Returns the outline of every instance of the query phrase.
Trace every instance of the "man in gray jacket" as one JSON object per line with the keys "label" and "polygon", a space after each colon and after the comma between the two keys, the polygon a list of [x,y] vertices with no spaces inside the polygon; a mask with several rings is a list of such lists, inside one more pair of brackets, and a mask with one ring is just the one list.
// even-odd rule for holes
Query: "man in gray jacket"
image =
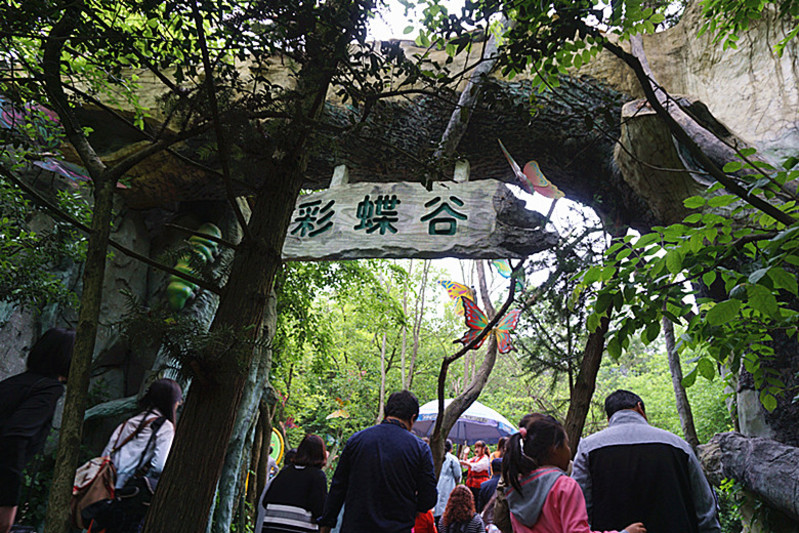
{"label": "man in gray jacket", "polygon": [[608,428],[581,440],[574,460],[573,477],[580,485],[585,496],[590,524],[593,530],[609,530],[628,523],[643,522],[649,533],[720,533],[713,493],[691,448],[683,439],[648,424],[642,399],[630,391],[618,390],[607,397],[604,407],[610,423]]}

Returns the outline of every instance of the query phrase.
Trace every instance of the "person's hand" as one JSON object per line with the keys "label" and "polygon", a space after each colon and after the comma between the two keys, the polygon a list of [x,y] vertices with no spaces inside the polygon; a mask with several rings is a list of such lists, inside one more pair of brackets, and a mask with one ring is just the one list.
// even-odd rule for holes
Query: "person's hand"
{"label": "person's hand", "polygon": [[0,533],[8,533],[14,523],[17,509],[17,506],[0,506]]}
{"label": "person's hand", "polygon": [[625,528],[624,529],[629,533],[646,533],[646,530],[647,531],[642,522],[638,522],[638,523],[631,524]]}

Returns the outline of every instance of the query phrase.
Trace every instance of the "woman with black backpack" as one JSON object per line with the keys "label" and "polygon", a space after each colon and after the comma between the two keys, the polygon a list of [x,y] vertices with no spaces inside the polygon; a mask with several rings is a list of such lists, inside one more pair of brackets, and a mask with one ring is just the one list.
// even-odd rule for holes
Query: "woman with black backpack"
{"label": "woman with black backpack", "polygon": [[27,370],[0,382],[0,533],[7,533],[13,524],[16,516],[23,470],[32,457],[42,449],[50,429],[57,402],[63,393],[70,366],[75,339],[75,330],[51,328],[32,346],[27,359]]}
{"label": "woman with black backpack", "polygon": [[95,512],[89,533],[134,533],[139,530],[158,480],[163,469],[174,437],[176,413],[177,408],[182,401],[182,393],[178,383],[170,379],[159,379],[152,383],[140,402],[143,411],[117,427],[103,452],[103,456],[109,456],[116,469],[116,496],[105,505],[88,507],[87,511]]}

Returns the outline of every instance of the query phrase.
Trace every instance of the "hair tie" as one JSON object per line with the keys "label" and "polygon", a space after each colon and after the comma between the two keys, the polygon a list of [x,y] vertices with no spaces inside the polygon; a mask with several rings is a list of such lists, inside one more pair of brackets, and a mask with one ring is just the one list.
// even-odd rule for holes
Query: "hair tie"
{"label": "hair tie", "polygon": [[527,429],[524,427],[520,428],[519,427],[519,432],[521,435],[523,440],[524,439],[525,439],[527,435]]}

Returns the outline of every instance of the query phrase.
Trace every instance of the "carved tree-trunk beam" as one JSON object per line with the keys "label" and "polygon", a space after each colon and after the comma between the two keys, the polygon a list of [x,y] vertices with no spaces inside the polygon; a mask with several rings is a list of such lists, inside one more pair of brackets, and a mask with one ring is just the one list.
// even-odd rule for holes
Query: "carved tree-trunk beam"
{"label": "carved tree-trunk beam", "polygon": [[788,446],[770,439],[747,437],[736,432],[715,435],[708,444],[699,446],[699,458],[710,481],[717,486],[725,479],[733,479],[740,483],[745,489],[755,494],[769,505],[781,511],[794,520],[799,520],[799,448]]}
{"label": "carved tree-trunk beam", "polygon": [[556,245],[556,234],[544,230],[542,215],[524,208],[524,202],[515,197],[504,183],[494,180],[482,180],[478,182],[434,184],[432,192],[417,184],[402,182],[385,184],[377,183],[359,183],[302,196],[298,201],[283,251],[284,260],[331,260],[373,258],[438,258],[442,257],[479,258],[522,258]]}

